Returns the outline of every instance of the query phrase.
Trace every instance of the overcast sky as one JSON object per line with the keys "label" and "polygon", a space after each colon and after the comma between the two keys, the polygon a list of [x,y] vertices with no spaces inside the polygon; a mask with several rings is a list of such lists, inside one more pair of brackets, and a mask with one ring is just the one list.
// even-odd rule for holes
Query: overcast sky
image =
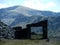
{"label": "overcast sky", "polygon": [[45,10],[57,12],[60,12],[60,0],[0,0],[0,8],[4,8],[12,6],[20,5],[28,7],[34,9],[41,10]]}

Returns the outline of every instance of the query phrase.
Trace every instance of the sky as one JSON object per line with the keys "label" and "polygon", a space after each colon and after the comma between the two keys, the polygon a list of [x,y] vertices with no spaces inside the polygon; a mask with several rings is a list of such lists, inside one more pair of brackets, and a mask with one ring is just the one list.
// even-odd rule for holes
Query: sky
{"label": "sky", "polygon": [[49,11],[60,12],[60,0],[0,0],[0,9],[3,8],[5,8],[13,6],[19,5],[27,7],[38,10],[44,10]]}

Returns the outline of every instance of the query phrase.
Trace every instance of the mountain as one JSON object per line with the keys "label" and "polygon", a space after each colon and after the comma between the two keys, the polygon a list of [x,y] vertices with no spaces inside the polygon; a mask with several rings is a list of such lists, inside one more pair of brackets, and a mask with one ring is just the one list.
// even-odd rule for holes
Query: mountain
{"label": "mountain", "polygon": [[[49,36],[51,34],[51,35],[55,34],[55,36],[59,36],[60,34],[59,35],[60,31],[60,12],[56,12],[48,11],[43,11],[31,9],[26,7],[20,6],[15,6],[11,7],[0,9],[0,17],[1,21],[8,25],[12,27],[17,26],[23,26],[21,27],[25,28],[27,24],[36,23],[43,20],[48,20],[48,26],[49,34],[48,32]],[[35,31],[34,27],[33,30],[34,31]],[[35,28],[38,30],[40,29]],[[37,32],[38,32],[38,31],[37,30]],[[51,32],[52,33],[50,33],[50,32]],[[53,32],[54,32],[54,33],[53,34]],[[57,32],[58,32],[58,33],[57,34]]]}

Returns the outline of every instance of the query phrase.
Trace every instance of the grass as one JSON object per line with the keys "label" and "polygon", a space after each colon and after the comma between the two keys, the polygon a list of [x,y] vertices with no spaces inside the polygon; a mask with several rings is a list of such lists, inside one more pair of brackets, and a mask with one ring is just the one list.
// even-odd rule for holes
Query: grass
{"label": "grass", "polygon": [[47,40],[28,40],[30,39],[24,40],[6,40],[6,39],[2,41],[1,40],[0,45],[60,45],[60,41],[53,39],[52,41],[52,39],[48,42],[45,41]]}
{"label": "grass", "polygon": [[0,42],[0,45],[30,45],[28,44],[33,45],[35,43],[36,44],[40,43],[36,40],[35,41],[33,40],[8,40],[4,43],[5,42]]}
{"label": "grass", "polygon": [[[0,40],[0,45],[60,45],[60,40],[55,38],[48,38],[51,40],[48,42],[45,40],[28,40],[30,39],[22,40],[9,40],[5,39],[1,41]],[[35,39],[40,38],[43,36],[41,35],[31,35],[33,36],[31,38]]]}
{"label": "grass", "polygon": [[31,38],[34,39],[38,39],[42,38],[42,34],[34,34],[36,35],[31,35]]}

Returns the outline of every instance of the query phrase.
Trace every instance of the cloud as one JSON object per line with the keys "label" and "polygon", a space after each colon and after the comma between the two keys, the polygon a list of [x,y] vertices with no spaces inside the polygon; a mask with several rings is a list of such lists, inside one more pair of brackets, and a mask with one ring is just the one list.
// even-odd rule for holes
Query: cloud
{"label": "cloud", "polygon": [[6,4],[0,4],[0,9],[3,8],[12,7],[10,6],[14,6],[16,5]]}
{"label": "cloud", "polygon": [[[15,2],[12,1],[11,3],[9,0],[9,3],[0,4],[0,8],[4,8],[12,6],[19,5],[25,6],[33,9],[42,10],[56,10],[54,8],[58,7],[57,6],[55,2],[54,1],[50,1],[52,2],[46,0],[46,2],[43,1],[45,0],[23,0],[21,4],[21,2],[18,2],[18,3],[14,1]],[[13,3],[13,4],[12,5],[12,3]]]}
{"label": "cloud", "polygon": [[56,6],[57,5],[53,2],[42,3],[41,0],[25,0],[22,5],[28,7],[35,9],[42,10],[46,10],[50,8],[52,8]]}
{"label": "cloud", "polygon": [[4,8],[9,7],[5,4],[0,4],[0,8]]}
{"label": "cloud", "polygon": [[46,8],[56,7],[55,6],[57,5],[53,2],[50,2],[46,4]]}
{"label": "cloud", "polygon": [[23,6],[29,7],[35,9],[45,9],[42,7],[44,7],[42,3],[41,4],[39,0],[26,0],[23,2]]}

